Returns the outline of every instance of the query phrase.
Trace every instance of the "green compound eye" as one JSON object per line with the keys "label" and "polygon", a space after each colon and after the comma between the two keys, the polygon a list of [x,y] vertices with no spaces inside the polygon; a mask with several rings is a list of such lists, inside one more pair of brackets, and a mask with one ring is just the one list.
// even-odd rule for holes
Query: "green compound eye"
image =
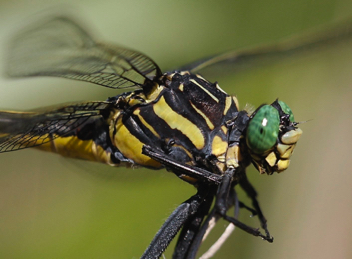
{"label": "green compound eye", "polygon": [[294,122],[294,116],[291,109],[290,108],[286,103],[282,101],[278,101],[278,102],[281,107],[281,108],[283,111],[284,112],[289,115],[291,116],[289,117],[291,122]]}
{"label": "green compound eye", "polygon": [[275,108],[270,105],[264,105],[259,109],[249,123],[247,130],[246,140],[249,147],[254,153],[259,154],[263,153],[271,148],[275,145],[279,133],[279,129],[280,121],[279,112]]}

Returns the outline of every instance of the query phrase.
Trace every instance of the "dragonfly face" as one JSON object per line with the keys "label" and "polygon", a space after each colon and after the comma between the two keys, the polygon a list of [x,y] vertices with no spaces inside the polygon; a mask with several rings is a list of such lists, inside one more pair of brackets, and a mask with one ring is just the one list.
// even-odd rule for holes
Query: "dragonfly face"
{"label": "dragonfly face", "polygon": [[264,105],[258,108],[251,117],[246,133],[246,142],[251,154],[253,163],[260,172],[270,174],[274,172],[280,173],[288,168],[290,160],[289,159],[293,152],[295,145],[302,133],[302,130],[296,127],[297,124],[294,120],[293,113],[287,104],[281,101],[276,101],[271,105]]}
{"label": "dragonfly face", "polygon": [[[221,217],[249,233],[271,242],[272,238],[267,228],[266,221],[256,198],[256,193],[245,174],[246,169],[251,163],[263,174],[279,173],[287,169],[295,146],[302,132],[298,127],[290,107],[279,99],[268,105],[262,105],[252,113],[239,109],[237,98],[223,91],[217,83],[211,83],[195,72],[205,67],[228,61],[236,61],[238,56],[241,62],[247,57],[253,58],[267,55],[297,51],[312,43],[291,44],[291,49],[282,48],[281,44],[249,52],[245,51],[226,54],[188,66],[186,70],[164,73],[152,59],[138,52],[112,45],[98,43],[74,21],[65,17],[56,17],[19,35],[14,39],[8,66],[8,73],[12,76],[55,76],[95,83],[106,87],[119,89],[135,87],[134,91],[123,93],[104,101],[76,103],[26,112],[0,111],[0,151],[4,152],[33,147],[67,156],[105,163],[114,166],[141,166],[153,169],[165,168],[196,187],[199,192],[179,206],[161,228],[142,257],[147,258],[159,258],[178,231],[182,229],[174,254],[175,258],[194,258],[211,220]],[[238,209],[239,202],[235,190],[239,184],[253,201],[253,208],[245,207],[257,216],[265,233],[245,225],[226,213],[232,205]],[[215,206],[211,206],[215,198]]]}

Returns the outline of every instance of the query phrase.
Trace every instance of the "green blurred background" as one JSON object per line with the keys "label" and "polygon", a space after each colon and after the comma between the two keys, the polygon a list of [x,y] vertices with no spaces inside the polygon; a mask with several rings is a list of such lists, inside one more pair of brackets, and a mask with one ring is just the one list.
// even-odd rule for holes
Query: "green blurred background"
{"label": "green blurred background", "polygon": [[[252,167],[247,174],[259,193],[259,198],[275,240],[272,245],[237,229],[215,258],[352,258],[352,164],[351,160],[352,126],[351,116],[352,100],[352,41],[334,45],[330,48],[295,56],[275,63],[248,69],[232,77],[210,78],[218,81],[221,87],[229,93],[237,95],[242,107],[247,103],[258,105],[265,102],[271,102],[278,97],[290,105],[298,121],[313,120],[301,126],[304,133],[297,147],[289,169],[281,175],[261,176]],[[108,166],[64,158],[34,150],[0,154],[0,258],[139,258],[162,223],[177,205],[195,193],[195,189],[164,170],[158,171],[139,169],[112,168]],[[271,42],[319,26],[352,18],[352,4],[351,0],[335,0],[215,1],[60,1],[39,0],[25,1],[0,1],[0,70],[5,67],[6,45],[9,38],[26,22],[49,12],[68,12],[82,20],[101,40],[118,43],[145,53],[154,59],[164,71],[207,56],[242,47]],[[103,100],[118,93],[92,84],[54,78],[6,79],[2,76],[0,82],[0,108],[21,110],[73,101],[88,100]],[[227,226],[222,220],[202,248],[203,252]],[[240,219],[251,226],[259,226],[257,219],[242,211]],[[167,259],[171,257],[173,244],[165,254]]]}

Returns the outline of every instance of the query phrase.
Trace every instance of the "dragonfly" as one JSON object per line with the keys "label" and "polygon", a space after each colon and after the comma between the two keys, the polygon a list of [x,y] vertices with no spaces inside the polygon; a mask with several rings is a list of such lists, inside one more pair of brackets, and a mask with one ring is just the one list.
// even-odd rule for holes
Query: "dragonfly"
{"label": "dragonfly", "polygon": [[[0,111],[0,152],[8,152],[32,147],[38,149],[59,154],[63,156],[99,162],[118,167],[143,167],[151,169],[166,169],[197,189],[197,193],[179,205],[160,228],[141,258],[159,258],[179,231],[180,233],[172,258],[195,258],[202,241],[220,218],[229,222],[229,227],[234,226],[269,242],[274,242],[268,229],[267,222],[257,199],[257,193],[246,176],[246,168],[252,164],[262,174],[280,173],[287,169],[295,146],[302,133],[289,106],[281,100],[275,100],[270,104],[263,104],[253,111],[239,108],[237,97],[225,93],[218,84],[210,82],[198,73],[214,67],[230,68],[235,71],[246,63],[265,58],[274,58],[290,55],[333,42],[350,36],[350,30],[333,28],[316,33],[314,37],[300,36],[258,48],[238,50],[204,59],[170,72],[163,73],[158,65],[150,58],[139,52],[115,45],[98,42],[78,23],[69,17],[59,16],[31,25],[13,38],[7,65],[7,74],[12,77],[24,77],[41,76],[60,77],[88,82],[110,88],[131,90],[109,98],[105,101],[92,101],[72,103],[26,111]],[[249,210],[253,215],[257,215],[263,232],[238,220],[237,215],[240,208]],[[247,206],[238,199],[236,191],[239,186],[250,198],[252,206]],[[219,250],[224,241],[215,244],[215,251]],[[236,212],[230,216],[229,211],[234,207]]]}

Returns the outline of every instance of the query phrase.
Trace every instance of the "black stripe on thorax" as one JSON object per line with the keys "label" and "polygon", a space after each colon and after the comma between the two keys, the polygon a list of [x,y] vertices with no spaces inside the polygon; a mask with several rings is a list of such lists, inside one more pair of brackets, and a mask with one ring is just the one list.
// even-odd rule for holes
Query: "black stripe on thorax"
{"label": "black stripe on thorax", "polygon": [[[174,143],[184,146],[187,150],[195,152],[197,150],[189,138],[188,138],[180,131],[176,129],[172,129],[165,121],[157,116],[154,111],[152,105],[149,105],[144,107],[140,107],[140,114],[148,124],[152,126],[154,130],[158,133],[162,142],[172,139],[176,142]],[[154,135],[149,131],[148,132],[153,135],[152,136],[154,139]],[[172,114],[169,115],[172,116]]]}

